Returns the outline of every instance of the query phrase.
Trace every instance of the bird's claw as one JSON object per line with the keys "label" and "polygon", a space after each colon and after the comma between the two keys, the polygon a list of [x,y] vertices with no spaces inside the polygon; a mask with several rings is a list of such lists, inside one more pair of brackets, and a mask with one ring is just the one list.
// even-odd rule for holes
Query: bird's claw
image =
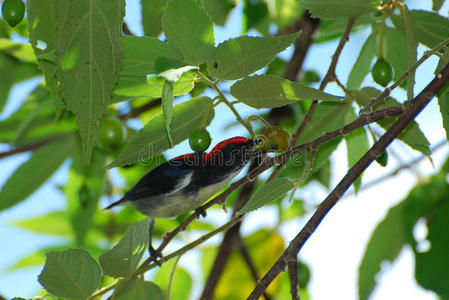
{"label": "bird's claw", "polygon": [[161,264],[161,260],[157,259],[159,258],[162,259],[163,257],[161,253],[158,250],[154,249],[152,245],[150,245],[148,249],[150,254],[150,257],[160,268]]}
{"label": "bird's claw", "polygon": [[196,214],[198,219],[201,217],[199,216],[206,217],[207,213],[206,215],[206,209],[205,211],[204,207],[201,206],[199,207],[196,209],[195,208],[195,212]]}

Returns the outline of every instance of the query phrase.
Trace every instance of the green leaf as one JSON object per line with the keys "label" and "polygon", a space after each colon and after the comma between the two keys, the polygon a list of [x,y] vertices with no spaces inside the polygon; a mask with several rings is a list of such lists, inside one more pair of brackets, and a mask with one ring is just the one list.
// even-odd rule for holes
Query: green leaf
{"label": "green leaf", "polygon": [[396,80],[408,69],[407,40],[406,42],[405,34],[395,29],[386,26],[383,33],[384,39],[384,56],[386,60],[390,63],[394,70],[393,79]]}
{"label": "green leaf", "polygon": [[268,35],[269,26],[270,24],[269,15],[269,11],[267,2],[263,0],[252,0],[254,1],[247,0],[243,0],[243,15],[244,13],[243,22],[243,32],[246,33],[251,29],[255,29],[264,35]]}
{"label": "green leaf", "polygon": [[[417,62],[417,52],[418,42],[416,30],[414,22],[407,7],[408,6],[404,6],[401,11],[403,20],[405,27],[405,33],[407,44],[407,55],[408,67],[410,67]],[[410,100],[414,98],[415,73],[414,70],[407,78],[407,99]]]}
{"label": "green leaf", "polygon": [[212,57],[207,64],[208,71],[210,75],[219,79],[233,80],[242,78],[251,74],[270,63],[276,56],[276,55],[284,50],[299,36],[300,32],[289,35],[277,37],[253,37],[243,36],[225,41],[218,46],[215,50]]}
{"label": "green leaf", "polygon": [[180,50],[184,57],[184,62],[197,66],[205,62],[209,59],[213,52],[215,43],[213,23],[203,8],[199,7],[195,0],[172,0],[168,2],[162,21],[163,27],[166,37],[169,42]]}
{"label": "green leaf", "polygon": [[75,138],[71,137],[43,146],[34,152],[30,159],[21,165],[9,178],[0,191],[0,210],[3,210],[12,206],[24,200],[43,184],[57,170],[67,157],[73,150]]}
{"label": "green leaf", "polygon": [[164,118],[165,124],[165,130],[171,147],[174,147],[173,142],[171,134],[171,126],[173,118],[173,99],[174,101],[173,90],[174,86],[173,81],[166,80],[163,87],[162,98],[162,110]]}
{"label": "green leaf", "polygon": [[54,53],[56,46],[56,25],[58,17],[57,12],[60,0],[28,0],[26,6],[27,10],[28,28],[30,39],[30,43],[37,58],[38,64],[45,76],[46,86],[50,89],[50,93],[55,103],[59,103],[60,109],[63,103],[60,95],[59,94],[59,86],[55,75],[56,73],[56,69],[55,60],[44,59],[43,57],[51,55],[54,59]]}
{"label": "green leaf", "polygon": [[[287,177],[293,180],[297,180],[303,177],[308,168],[309,168],[311,155],[306,152],[300,152],[289,159],[285,167],[281,172],[278,177]],[[311,171],[310,180],[314,179],[315,172],[319,171],[329,163],[330,156],[337,148],[342,138],[340,137],[330,141],[319,147],[315,155],[315,158],[313,162],[313,167]]]}
{"label": "green leaf", "polygon": [[359,294],[359,299],[363,300],[369,298],[376,284],[375,279],[376,275],[381,269],[382,262],[386,260],[392,262],[397,258],[401,250],[406,243],[406,234],[402,219],[402,216],[404,208],[404,204],[403,202],[391,208],[384,219],[376,228],[369,241],[363,258],[359,268],[359,276],[358,280]]}
{"label": "green leaf", "polygon": [[89,252],[83,249],[69,249],[65,251],[57,251],[46,253],[46,263],[43,270],[38,277],[39,282],[48,292],[57,296],[67,298],[84,299],[90,296],[99,286],[101,278],[101,269],[97,262],[94,260]]}
{"label": "green leaf", "polygon": [[83,162],[87,164],[90,160],[91,150],[95,146],[98,123],[111,99],[112,91],[116,83],[122,63],[122,57],[121,38],[123,19],[125,12],[125,0],[103,0],[99,1],[89,0],[91,1],[60,2],[56,27],[57,31],[56,56],[57,76],[60,81],[61,92],[67,104],[67,109],[75,114],[82,141],[83,157]]}
{"label": "green leaf", "polygon": [[[313,115],[309,124],[305,128],[298,141],[297,145],[303,144],[321,136],[323,133],[335,130],[347,124],[355,119],[352,105],[350,101],[344,101],[340,102],[322,102],[317,105]],[[323,120],[327,120],[324,123]]]}
{"label": "green leaf", "polygon": [[[347,144],[348,167],[350,168],[356,164],[359,160],[369,149],[369,144],[365,129],[363,127],[355,130],[351,132],[345,136],[346,146]],[[356,192],[357,192],[360,186],[363,173],[354,183],[354,187]]]}
{"label": "green leaf", "polygon": [[100,255],[99,260],[105,275],[116,278],[121,277],[128,277],[135,271],[142,256],[148,248],[149,242],[149,218],[147,218],[142,221],[134,223],[129,226],[122,239],[110,250]]}
{"label": "green leaf", "polygon": [[294,184],[289,180],[285,178],[277,178],[267,183],[257,190],[245,206],[237,212],[241,215],[248,212],[253,211],[271,202],[272,201],[284,196],[287,192],[293,188]]}
{"label": "green leaf", "polygon": [[245,78],[235,83],[231,88],[231,95],[249,106],[256,108],[269,108],[287,105],[299,100],[325,100],[329,101],[342,100],[342,97],[334,96],[313,88],[307,86],[300,83],[294,82],[274,76],[260,75]]}
{"label": "green leaf", "polygon": [[215,24],[220,26],[224,26],[229,14],[231,11],[235,6],[235,4],[233,0],[206,0],[208,1],[204,1],[204,7],[207,12],[208,13]]}
{"label": "green leaf", "polygon": [[152,282],[145,281],[140,277],[132,280],[131,281],[119,286],[116,295],[117,299],[124,300],[145,300],[149,299],[154,300],[162,300],[166,299],[160,287]]}
{"label": "green leaf", "polygon": [[[174,300],[188,300],[192,289],[192,276],[184,269],[180,267],[176,267],[173,279],[171,290],[171,294],[169,299]],[[174,264],[175,260],[171,260],[163,264],[162,266],[155,276],[154,281],[165,292],[166,296],[170,279],[170,275],[173,269]]]}
{"label": "green leaf", "polygon": [[13,144],[17,144],[23,137],[26,133],[33,126],[35,126],[34,121],[36,121],[41,113],[45,108],[49,107],[50,101],[50,99],[45,99],[45,100],[38,104],[37,108],[31,112],[28,116],[20,125],[17,129],[16,134],[13,141],[12,142]]}
{"label": "green leaf", "polygon": [[347,84],[347,88],[351,90],[359,89],[363,81],[366,76],[370,71],[371,67],[371,63],[377,54],[376,34],[371,34],[367,39],[361,49],[358,57],[348,77]]}
{"label": "green leaf", "polygon": [[309,10],[314,17],[325,19],[357,17],[358,16],[369,13],[376,12],[378,8],[382,1],[380,0],[341,0],[337,1],[331,0],[303,0],[299,2],[303,7]]}
{"label": "green leaf", "polygon": [[438,102],[443,121],[443,126],[445,130],[448,141],[449,139],[449,86],[447,86],[441,90],[438,94]]}
{"label": "green leaf", "polygon": [[66,211],[55,211],[44,215],[27,219],[17,221],[13,221],[9,224],[19,227],[23,228],[32,232],[57,235],[70,236],[72,232]]}
{"label": "green leaf", "polygon": [[[406,127],[406,128],[398,137],[398,139],[404,142],[414,149],[419,151],[425,154],[429,154],[429,143],[424,135],[419,128],[418,124],[414,121]],[[351,93],[355,98],[355,100],[360,106],[365,107],[370,102],[371,98],[375,98],[379,96],[381,92],[371,87],[367,87],[357,91],[351,91]],[[394,105],[398,105],[399,103],[397,100],[389,96],[385,101],[375,106],[375,110],[386,108]],[[387,119],[376,122],[387,131],[393,124],[397,118],[397,117]]]}
{"label": "green leaf", "polygon": [[172,45],[155,38],[147,37],[123,36],[122,39],[122,43],[124,55],[123,62],[123,67],[120,72],[120,76],[131,76],[153,74],[157,73],[154,66],[157,59],[162,57],[182,60],[182,54]]}
{"label": "green leaf", "polygon": [[[121,76],[114,90],[115,94],[113,100],[115,102],[125,101],[128,98],[139,98],[141,97],[158,98],[162,97],[163,86],[165,81],[165,78],[154,76],[148,79],[144,76]],[[174,84],[174,96],[177,96],[186,94],[192,90],[194,86],[196,76],[194,72],[186,72]]]}
{"label": "green leaf", "polygon": [[[214,300],[242,299],[242,295],[249,295],[254,288],[255,284],[254,278],[245,261],[238,251],[234,251],[231,255],[218,283],[214,291]],[[275,262],[285,249],[285,242],[281,235],[273,230],[261,229],[244,238],[244,243],[248,249],[249,255],[252,259],[256,270],[261,274],[265,274]],[[270,285],[266,291],[268,295],[273,295],[279,286],[280,276],[278,276]],[[301,299],[304,299],[303,294],[301,294]],[[287,299],[291,299],[290,293]]]}
{"label": "green leaf", "polygon": [[[163,115],[159,114],[154,118],[142,129],[133,137],[116,159],[107,166],[109,168],[132,164],[138,162],[150,161],[156,155],[170,148],[169,142],[166,134]],[[214,117],[214,112],[211,99],[207,97],[192,98],[187,102],[179,104],[174,107],[174,114],[171,129],[174,145],[178,144],[189,136],[191,131],[201,126],[204,114],[208,112],[207,123],[208,125]]]}
{"label": "green leaf", "polygon": [[162,17],[168,0],[141,0],[142,14],[142,25],[145,35],[155,37],[159,36],[162,31]]}
{"label": "green leaf", "polygon": [[[445,180],[440,180],[441,184],[438,184],[436,178],[428,183],[429,188],[433,189],[432,193],[427,193],[419,200],[424,201],[429,201],[433,202],[432,212],[425,214],[427,223],[428,232],[427,239],[431,246],[429,250],[422,252],[414,248],[416,265],[415,274],[416,279],[419,284],[426,289],[433,291],[443,299],[449,297],[449,275],[447,271],[449,267],[449,262],[447,259],[447,250],[449,247],[449,231],[446,229],[449,228],[449,202],[447,198],[449,191],[449,186]],[[428,199],[429,196],[437,196],[432,199]]]}
{"label": "green leaf", "polygon": [[[439,14],[427,11],[411,10],[410,12],[411,18],[416,27],[417,35],[419,42],[425,45],[430,48],[433,48],[441,42],[449,37],[449,20]],[[401,21],[401,17],[397,15],[392,15],[391,18],[395,26],[405,32],[403,25]]]}
{"label": "green leaf", "polygon": [[80,144],[78,142],[74,155],[72,155],[72,163],[69,172],[69,176],[64,188],[64,192],[67,200],[67,210],[75,238],[75,242],[77,246],[84,246],[86,236],[93,223],[93,218],[98,209],[98,202],[104,191],[105,183],[105,173],[104,168],[106,156],[96,147],[92,153],[92,158],[89,165],[82,164],[82,156]]}
{"label": "green leaf", "polygon": [[444,3],[445,0],[433,0],[432,3],[433,1],[432,10],[435,10],[433,11],[438,12],[441,8]]}
{"label": "green leaf", "polygon": [[36,62],[36,56],[35,56],[32,48],[29,44],[25,44],[17,42],[14,42],[7,38],[0,38],[0,51],[1,51],[15,57],[16,58],[24,61],[31,62]]}

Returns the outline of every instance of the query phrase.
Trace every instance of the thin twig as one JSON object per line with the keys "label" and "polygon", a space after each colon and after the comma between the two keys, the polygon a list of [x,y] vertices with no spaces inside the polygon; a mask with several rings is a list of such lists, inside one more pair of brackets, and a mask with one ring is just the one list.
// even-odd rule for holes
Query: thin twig
{"label": "thin twig", "polygon": [[247,299],[253,300],[257,299],[261,296],[268,286],[281,271],[285,269],[287,260],[291,257],[296,256],[302,247],[324,218],[351,185],[361,174],[386,148],[414,119],[449,80],[449,62],[441,71],[426,87],[420,94],[413,99],[404,112],[390,128],[370,149],[354,166],[349,169],[347,173],[339,183],[319,206],[316,211],[303,228],[289,244],[287,248],[272,267],[258,283]]}
{"label": "thin twig", "polygon": [[[332,57],[331,63],[326,74],[321,83],[319,89],[324,90],[328,83],[333,81],[336,77],[335,72],[338,61],[341,53],[346,43],[349,39],[349,35],[354,23],[355,18],[349,18],[343,35],[339,42],[335,52]],[[301,134],[305,128],[308,123],[310,122],[315,109],[318,103],[315,99],[312,103],[304,118],[295,133],[292,135],[291,142],[292,147],[295,146]],[[269,182],[278,176],[278,175],[284,166],[284,164],[280,164],[276,168],[270,175],[266,182]]]}
{"label": "thin twig", "polygon": [[17,154],[23,153],[36,150],[39,148],[51,143],[55,142],[65,137],[64,135],[60,135],[60,136],[50,138],[43,140],[30,144],[16,147],[16,148],[4,152],[0,152],[0,159],[6,157],[11,156]]}
{"label": "thin twig", "polygon": [[288,271],[290,282],[290,292],[292,296],[292,300],[300,300],[299,288],[298,277],[298,266],[297,257],[293,255],[287,263],[288,267]]}
{"label": "thin twig", "polygon": [[136,108],[133,108],[128,112],[124,114],[119,115],[118,118],[124,121],[128,120],[129,119],[138,117],[141,114],[153,108],[161,105],[161,98],[156,98],[158,99],[154,99],[147,103],[143,105]]}

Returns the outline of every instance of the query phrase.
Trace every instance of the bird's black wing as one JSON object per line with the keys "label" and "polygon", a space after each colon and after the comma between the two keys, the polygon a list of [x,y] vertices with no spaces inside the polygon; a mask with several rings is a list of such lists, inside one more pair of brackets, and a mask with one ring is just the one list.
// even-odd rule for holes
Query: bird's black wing
{"label": "bird's black wing", "polygon": [[[193,172],[193,169],[187,166],[183,165],[176,166],[166,162],[151,171],[143,177],[141,179],[133,188],[124,195],[123,200],[136,200],[168,193],[177,189],[177,188],[188,175]],[[188,184],[188,182],[184,182],[184,184]]]}

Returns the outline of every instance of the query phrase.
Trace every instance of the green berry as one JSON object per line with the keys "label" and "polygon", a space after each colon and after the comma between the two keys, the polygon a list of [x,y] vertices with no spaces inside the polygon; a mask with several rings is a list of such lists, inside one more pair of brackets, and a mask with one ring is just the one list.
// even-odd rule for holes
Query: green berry
{"label": "green berry", "polygon": [[383,59],[379,59],[374,65],[371,71],[372,76],[374,81],[379,84],[385,87],[387,86],[389,82],[393,79],[393,69],[391,65],[388,62]]}
{"label": "green berry", "polygon": [[208,131],[204,129],[196,129],[190,134],[189,139],[189,143],[192,150],[196,152],[201,153],[207,150],[211,143],[211,137]]}
{"label": "green berry", "polygon": [[122,122],[118,118],[112,117],[108,117],[101,120],[100,123],[97,138],[97,145],[103,150],[108,152],[116,150],[125,142],[126,138],[126,129]]}
{"label": "green berry", "polygon": [[272,152],[283,152],[287,150],[289,146],[290,142],[290,134],[285,130],[277,126],[273,126],[266,129],[262,136],[262,139],[264,143],[261,147],[261,150]]}
{"label": "green berry", "polygon": [[320,82],[321,79],[319,73],[313,70],[308,70],[310,71],[306,71],[303,77],[303,81],[306,83],[315,83]]}
{"label": "green berry", "polygon": [[2,15],[5,21],[12,27],[16,26],[17,24],[21,22],[24,16],[25,12],[25,5],[23,1],[21,0],[5,0],[2,6]]}
{"label": "green berry", "polygon": [[297,267],[298,265],[298,278],[299,286],[302,288],[306,287],[308,283],[310,280],[310,271],[309,267],[305,264],[301,262],[298,262]]}

